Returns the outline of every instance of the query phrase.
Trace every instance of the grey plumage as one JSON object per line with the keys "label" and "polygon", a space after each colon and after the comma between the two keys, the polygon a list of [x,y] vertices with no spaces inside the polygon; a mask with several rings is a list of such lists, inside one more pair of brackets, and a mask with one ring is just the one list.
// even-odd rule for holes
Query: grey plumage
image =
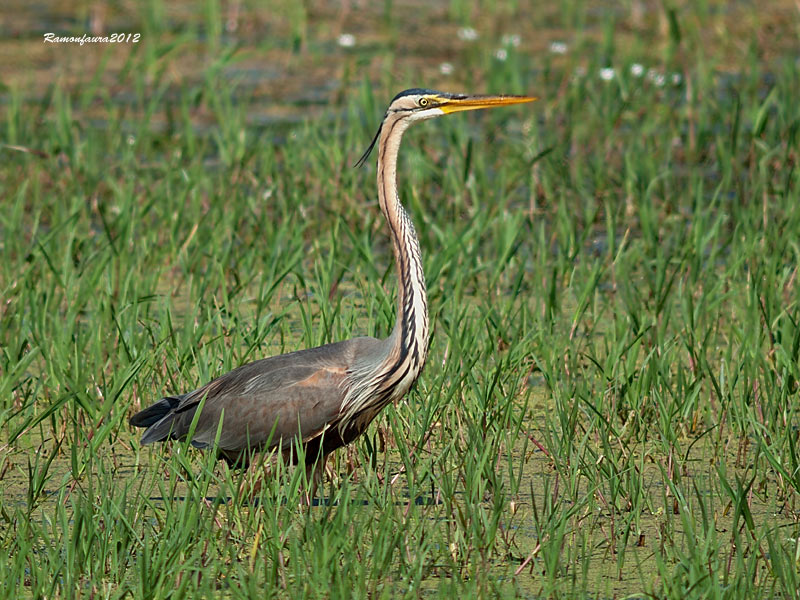
{"label": "grey plumage", "polygon": [[[172,439],[184,439],[188,433],[197,408],[205,397],[204,409],[198,419],[191,442],[195,447],[206,448],[214,442],[220,417],[224,418],[218,446],[220,456],[239,467],[247,463],[247,451],[257,451],[282,445],[287,449],[300,433],[303,443],[321,434],[325,429],[335,425],[346,390],[345,382],[348,369],[369,362],[370,358],[380,354],[386,342],[368,337],[361,337],[264,359],[243,365],[188,393],[174,397],[167,397],[133,416],[130,421],[133,426],[148,427],[141,439],[142,445]],[[237,427],[225,427],[227,422],[234,423]]]}

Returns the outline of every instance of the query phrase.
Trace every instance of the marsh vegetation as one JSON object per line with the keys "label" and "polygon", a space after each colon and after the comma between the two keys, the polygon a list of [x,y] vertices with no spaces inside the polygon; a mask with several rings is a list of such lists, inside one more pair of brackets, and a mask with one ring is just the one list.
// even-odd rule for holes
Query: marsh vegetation
{"label": "marsh vegetation", "polygon": [[[492,2],[278,3],[269,7],[209,0],[200,9],[153,0],[138,6],[63,3],[45,14],[39,5],[18,3],[15,29],[2,37],[10,66],[2,75],[0,135],[0,580],[8,597],[403,597],[432,596],[798,598],[800,586],[800,229],[798,11],[793,2]],[[427,367],[406,400],[386,410],[356,444],[334,456],[317,505],[299,509],[303,472],[282,469],[252,502],[237,495],[242,475],[179,443],[142,449],[126,419],[164,394],[189,390],[249,360],[360,335],[386,336],[394,321],[394,270],[374,187],[374,167],[352,169],[394,92],[419,85],[451,91],[536,94],[541,101],[522,108],[446,119],[408,132],[401,155],[399,190],[421,237],[434,335]],[[141,32],[139,44],[44,44],[44,32],[80,35],[95,30]]]}

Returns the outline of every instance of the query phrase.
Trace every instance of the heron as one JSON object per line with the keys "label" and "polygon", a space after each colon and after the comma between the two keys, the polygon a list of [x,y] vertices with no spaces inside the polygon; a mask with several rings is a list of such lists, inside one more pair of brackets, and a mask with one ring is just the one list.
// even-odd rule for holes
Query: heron
{"label": "heron", "polygon": [[399,200],[396,177],[398,153],[403,134],[412,123],[459,112],[530,102],[535,97],[515,95],[463,95],[416,88],[401,92],[392,99],[375,136],[355,166],[365,164],[377,142],[377,181],[379,205],[388,227],[397,274],[397,316],[392,332],[387,338],[360,337],[258,360],[241,366],[188,393],[168,396],[130,417],[131,426],[146,428],[141,438],[142,445],[169,440],[187,440],[197,449],[216,447],[217,457],[232,467],[247,467],[254,453],[276,451],[288,462],[297,462],[297,444],[302,444],[306,475],[314,490],[319,481],[328,455],[358,438],[385,406],[404,397],[418,377],[426,361],[429,345],[429,326],[426,288],[419,241],[411,218]]}

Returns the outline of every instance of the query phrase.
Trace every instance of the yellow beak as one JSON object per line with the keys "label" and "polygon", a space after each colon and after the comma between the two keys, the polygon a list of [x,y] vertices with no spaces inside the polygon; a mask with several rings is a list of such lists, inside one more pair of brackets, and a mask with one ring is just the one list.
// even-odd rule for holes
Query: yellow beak
{"label": "yellow beak", "polygon": [[512,95],[477,95],[461,98],[449,98],[441,97],[437,99],[439,103],[437,107],[447,114],[462,111],[474,110],[514,104],[526,103],[537,100],[537,97]]}

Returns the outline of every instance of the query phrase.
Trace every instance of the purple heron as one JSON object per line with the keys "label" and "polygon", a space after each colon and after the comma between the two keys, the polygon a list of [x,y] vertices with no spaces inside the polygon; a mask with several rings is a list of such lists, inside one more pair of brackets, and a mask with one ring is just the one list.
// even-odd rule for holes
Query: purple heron
{"label": "purple heron", "polygon": [[[426,89],[410,89],[395,95],[371,144],[356,165],[364,163],[378,142],[377,177],[379,206],[387,222],[398,275],[398,313],[392,333],[385,339],[361,337],[272,357],[245,364],[188,393],[166,397],[131,417],[132,426],[147,428],[141,439],[142,445],[171,439],[186,440],[196,419],[190,443],[202,449],[217,444],[218,457],[233,466],[246,466],[253,452],[281,450],[285,458],[293,461],[292,448],[299,442],[305,447],[305,469],[316,484],[326,456],[357,438],[386,405],[403,397],[418,377],[426,359],[429,343],[429,329],[426,290],[419,243],[412,221],[398,198],[396,178],[398,152],[403,134],[412,123],[457,112],[495,107],[534,101],[534,97],[505,95],[493,96],[449,94]],[[195,414],[202,402],[201,415]]]}

